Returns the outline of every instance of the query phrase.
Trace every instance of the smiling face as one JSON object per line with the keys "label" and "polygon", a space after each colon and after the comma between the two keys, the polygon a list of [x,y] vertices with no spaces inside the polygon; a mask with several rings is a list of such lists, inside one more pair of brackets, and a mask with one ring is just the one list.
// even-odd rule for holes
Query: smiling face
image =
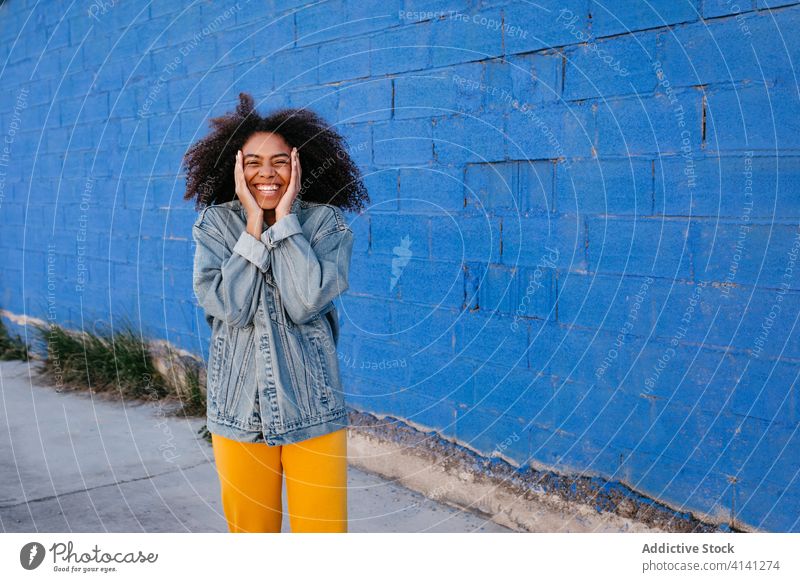
{"label": "smiling face", "polygon": [[245,180],[251,193],[261,208],[265,210],[274,210],[287,188],[291,178],[291,148],[281,136],[275,133],[257,132],[246,141],[242,148]]}

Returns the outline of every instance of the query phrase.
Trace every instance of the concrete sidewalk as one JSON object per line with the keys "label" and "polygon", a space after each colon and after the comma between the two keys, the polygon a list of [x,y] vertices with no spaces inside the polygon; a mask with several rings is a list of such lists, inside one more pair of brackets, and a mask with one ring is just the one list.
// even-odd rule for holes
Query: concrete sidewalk
{"label": "concrete sidewalk", "polygon": [[[0,362],[0,426],[2,430],[0,455],[0,527],[6,532],[227,532],[219,496],[219,485],[211,445],[196,434],[204,419],[183,419],[167,416],[158,402],[122,402],[87,393],[58,393],[54,387],[37,385],[34,371],[27,362]],[[443,505],[385,479],[350,467],[348,471],[349,532],[508,532],[512,531],[478,516]],[[284,532],[289,530],[284,487]],[[38,370],[39,362],[29,364]]]}

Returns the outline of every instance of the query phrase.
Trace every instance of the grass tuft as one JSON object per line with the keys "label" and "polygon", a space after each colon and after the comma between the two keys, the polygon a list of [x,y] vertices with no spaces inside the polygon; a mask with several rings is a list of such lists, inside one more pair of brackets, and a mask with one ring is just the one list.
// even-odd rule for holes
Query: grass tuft
{"label": "grass tuft", "polygon": [[[128,399],[171,400],[177,405],[168,414],[183,417],[203,416],[206,412],[205,369],[203,361],[190,354],[182,353],[163,341],[150,342],[141,337],[129,320],[123,318],[121,324],[101,332],[69,330],[55,323],[31,323],[38,339],[44,347],[35,354],[18,336],[12,337],[0,318],[0,359],[28,359],[32,356],[42,361],[39,372],[44,380],[55,385],[57,390],[87,390],[97,393],[103,392]],[[41,350],[45,353],[44,357],[36,356]]]}
{"label": "grass tuft", "polygon": [[78,332],[69,331],[55,324],[48,326],[34,325],[47,347],[47,353],[42,372],[59,385],[66,385],[73,389],[88,389],[95,392],[109,392],[116,389],[122,397],[159,399],[169,393],[165,381],[154,365],[146,344],[140,338],[129,323],[125,323],[112,333]]}
{"label": "grass tuft", "polygon": [[1,316],[0,318],[0,360],[19,360],[28,361],[30,357],[30,348],[22,339],[18,334],[11,335]]}

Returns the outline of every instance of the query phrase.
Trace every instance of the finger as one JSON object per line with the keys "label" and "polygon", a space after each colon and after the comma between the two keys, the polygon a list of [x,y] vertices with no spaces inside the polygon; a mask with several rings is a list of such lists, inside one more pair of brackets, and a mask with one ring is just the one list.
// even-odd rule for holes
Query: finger
{"label": "finger", "polygon": [[[297,151],[296,156],[296,164],[297,170],[298,184],[300,184],[302,177],[302,169],[301,164],[299,160],[299,151]],[[298,186],[298,190],[299,192],[299,188]]]}
{"label": "finger", "polygon": [[243,176],[243,173],[241,161],[241,150],[237,151],[235,166],[235,172],[236,180],[240,183]]}
{"label": "finger", "polygon": [[296,182],[296,175],[297,177],[295,154],[296,148],[293,148],[291,155],[291,160],[292,164],[291,169],[292,169],[290,178],[290,182],[289,186],[292,190]]}

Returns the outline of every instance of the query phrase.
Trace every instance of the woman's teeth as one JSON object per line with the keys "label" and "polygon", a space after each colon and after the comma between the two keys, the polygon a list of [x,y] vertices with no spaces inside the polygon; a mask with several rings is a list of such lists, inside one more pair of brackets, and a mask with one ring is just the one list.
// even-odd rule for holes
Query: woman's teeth
{"label": "woman's teeth", "polygon": [[276,185],[257,185],[256,187],[259,191],[264,192],[274,192],[278,190],[280,188]]}

